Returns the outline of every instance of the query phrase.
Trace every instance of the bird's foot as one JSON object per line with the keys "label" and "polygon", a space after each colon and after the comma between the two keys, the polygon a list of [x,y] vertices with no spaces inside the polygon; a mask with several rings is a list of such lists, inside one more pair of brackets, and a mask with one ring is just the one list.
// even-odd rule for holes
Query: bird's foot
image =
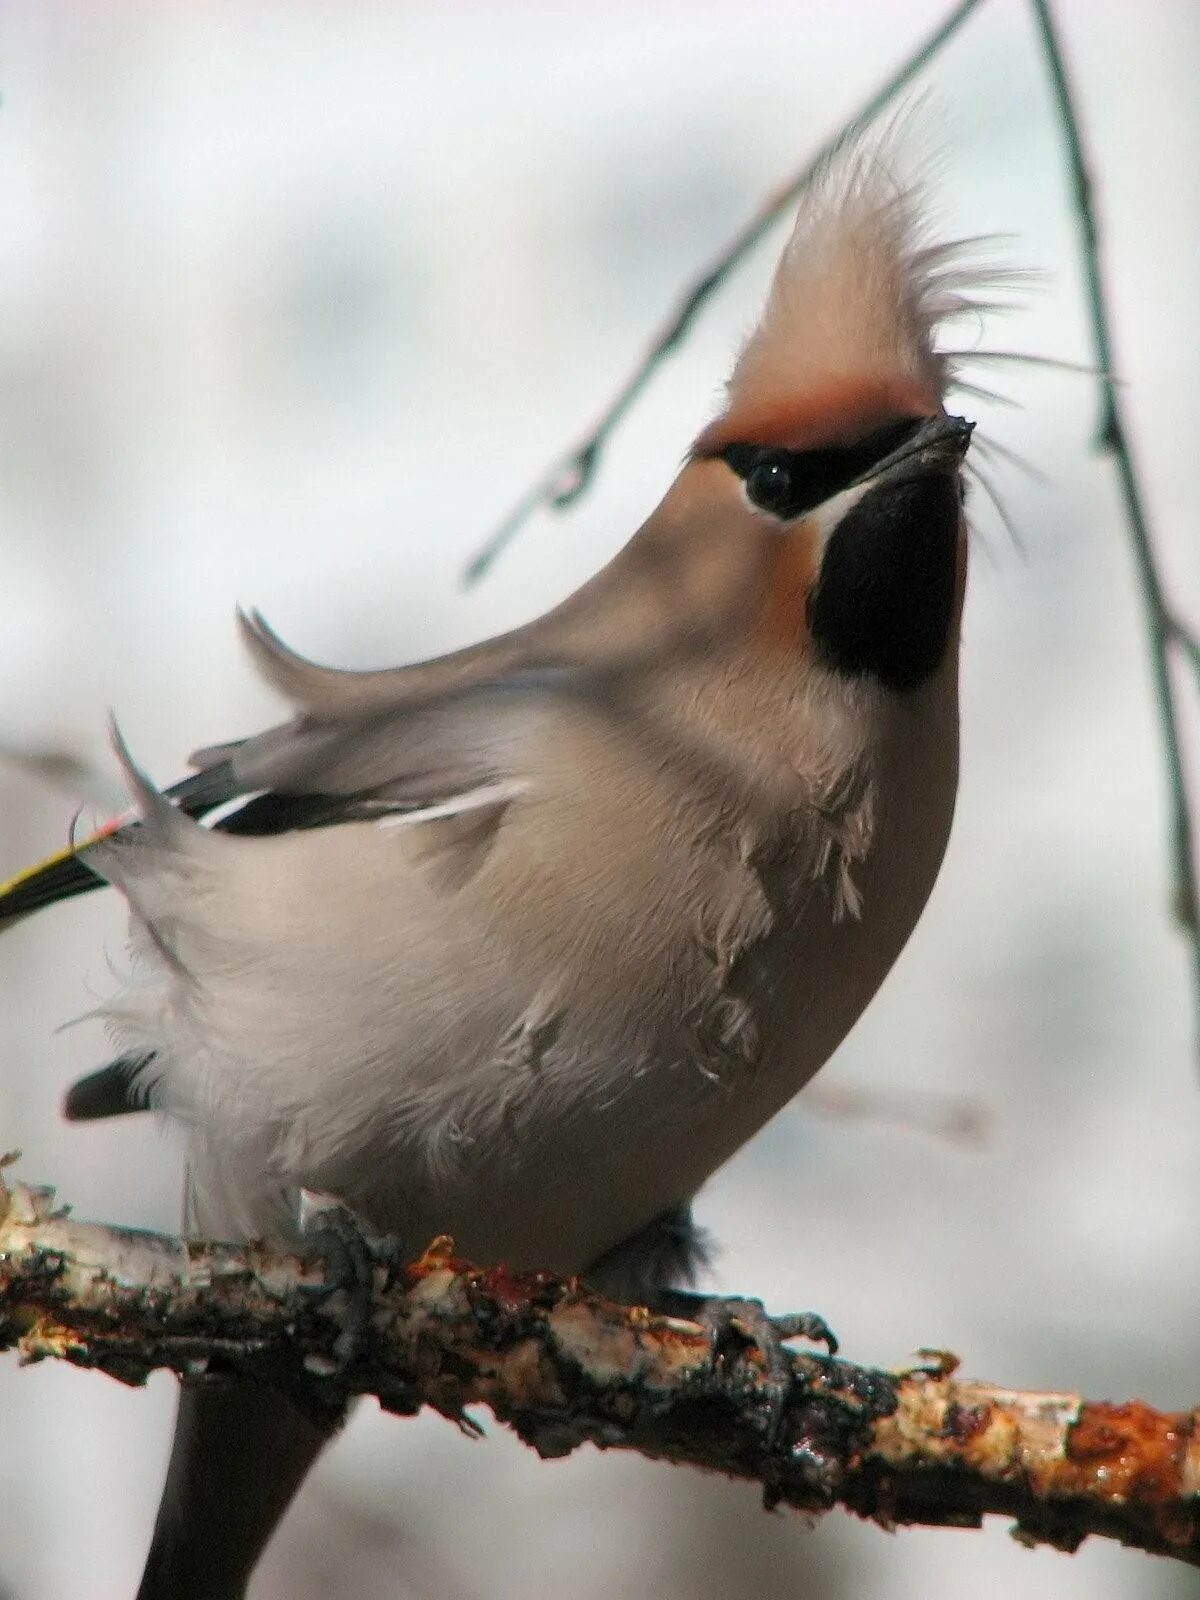
{"label": "bird's foot", "polygon": [[320,1304],[340,1294],[345,1304],[338,1314],[342,1326],[332,1349],[337,1367],[345,1368],[362,1355],[367,1345],[374,1305],[376,1268],[392,1264],[398,1257],[398,1243],[391,1237],[370,1233],[353,1211],[340,1202],[306,1191],[301,1191],[300,1228],[308,1253],[322,1261],[325,1280],[306,1291]]}
{"label": "bird's foot", "polygon": [[[774,1316],[767,1313],[761,1301],[737,1297],[707,1296],[672,1290],[669,1299],[669,1314],[686,1316],[700,1323],[710,1335],[710,1368],[705,1385],[740,1402],[752,1387],[766,1402],[766,1442],[769,1449],[776,1444],[795,1380],[790,1358],[785,1346],[790,1339],[801,1338],[826,1345],[830,1357],[836,1353],[838,1341],[823,1319],[814,1313],[797,1313]],[[749,1348],[759,1351],[764,1376],[749,1373],[741,1359]]]}

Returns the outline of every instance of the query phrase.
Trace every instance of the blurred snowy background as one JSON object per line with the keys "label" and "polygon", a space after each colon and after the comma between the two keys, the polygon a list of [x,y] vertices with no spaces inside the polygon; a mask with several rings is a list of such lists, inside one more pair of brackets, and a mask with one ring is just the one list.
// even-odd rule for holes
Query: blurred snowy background
{"label": "blurred snowy background", "polygon": [[[650,509],[712,401],[772,265],[769,247],[729,284],[618,439],[595,492],[569,521],[539,520],[477,592],[458,591],[460,565],[534,472],[599,410],[686,279],[940,16],[944,0],[538,4],[235,0],[190,6],[9,0],[0,9],[0,744],[75,750],[111,774],[104,715],[114,707],[140,760],[167,782],[188,751],[279,714],[237,653],[232,604],[256,603],[297,648],[340,664],[386,664],[466,641],[537,612],[594,570]],[[979,1377],[1177,1406],[1198,1401],[1200,1098],[1184,946],[1167,923],[1163,794],[1139,603],[1110,469],[1089,452],[1097,403],[1089,380],[1014,368],[1001,383],[1025,408],[972,407],[984,430],[1032,457],[1051,484],[998,473],[1023,556],[983,502],[965,636],[964,783],[948,864],[925,920],[886,989],[821,1081],[826,1087],[964,1097],[984,1118],[980,1142],[794,1105],[711,1184],[699,1210],[722,1244],[719,1283],[827,1314],[853,1355],[900,1363],[923,1342],[952,1347]],[[1004,1531],[884,1534],[834,1515],[815,1530],[759,1510],[754,1491],[613,1456],[543,1466],[494,1428],[475,1446],[437,1419],[398,1423],[365,1406],[314,1476],[259,1571],[258,1599],[467,1600],[553,1593],[565,1600],[932,1600],[1000,1594],[1012,1600],[1159,1600],[1196,1593],[1195,1575],[1097,1544],[1073,1558],[1019,1550]],[[1200,9],[1188,1],[1065,0],[1058,6],[1094,157],[1127,404],[1170,585],[1183,614],[1200,619],[1197,476]],[[141,1393],[59,1367],[24,1371],[0,1362],[0,1592],[24,1600],[87,1600],[132,1593],[157,1501],[174,1397],[165,1376]],[[60,1090],[105,1053],[96,1024],[54,1032],[108,991],[122,939],[119,907],[101,895],[20,927],[0,951],[0,1146],[22,1146],[24,1175],[54,1181],[82,1215],[171,1227],[180,1192],[179,1152],[146,1121],[71,1130],[56,1117]],[[1049,271],[1048,287],[990,336],[996,345],[1088,357],[1061,149],[1026,7],[995,0],[931,71],[947,228],[1011,233],[1013,258]],[[72,804],[12,765],[0,769],[0,877],[62,841]]]}

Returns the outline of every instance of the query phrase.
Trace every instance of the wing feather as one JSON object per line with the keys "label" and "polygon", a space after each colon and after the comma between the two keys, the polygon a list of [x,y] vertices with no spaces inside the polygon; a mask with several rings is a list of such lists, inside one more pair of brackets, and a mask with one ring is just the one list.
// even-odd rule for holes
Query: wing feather
{"label": "wing feather", "polygon": [[[218,830],[247,836],[273,834],[443,806],[455,811],[457,798],[520,780],[521,744],[549,695],[562,686],[557,677],[531,674],[520,680],[492,685],[389,713],[329,721],[308,710],[265,733],[195,754],[199,770],[155,797],[156,806],[171,805],[190,818],[199,819],[229,807],[212,825]],[[102,887],[106,880],[88,864],[92,849],[143,826],[135,815],[128,813],[0,885],[0,928],[56,902]]]}

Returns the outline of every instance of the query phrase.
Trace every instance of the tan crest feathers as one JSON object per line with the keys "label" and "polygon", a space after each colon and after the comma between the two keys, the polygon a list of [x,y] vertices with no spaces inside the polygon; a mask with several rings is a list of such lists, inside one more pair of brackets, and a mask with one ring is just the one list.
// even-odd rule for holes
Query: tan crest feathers
{"label": "tan crest feathers", "polygon": [[902,184],[879,149],[858,147],[842,152],[809,187],[777,270],[761,320],[741,352],[729,382],[726,408],[697,440],[697,453],[712,454],[733,443],[771,444],[800,450],[846,441],[900,415],[933,415],[941,408],[950,373],[934,342],[938,322],[976,308],[970,292],[996,276],[963,260],[977,240],[938,244],[928,238],[919,187]]}

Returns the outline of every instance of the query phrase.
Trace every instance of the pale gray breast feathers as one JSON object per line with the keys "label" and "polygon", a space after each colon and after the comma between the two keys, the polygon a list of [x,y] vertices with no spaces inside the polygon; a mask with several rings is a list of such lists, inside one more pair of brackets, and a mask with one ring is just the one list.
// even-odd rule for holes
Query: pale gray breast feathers
{"label": "pale gray breast feathers", "polygon": [[[812,809],[774,838],[756,785],[742,799],[719,747],[672,740],[603,694],[569,692],[561,682],[530,678],[363,720],[327,722],[309,716],[206,758],[232,762],[239,790],[328,800],[321,825],[262,837],[229,837],[187,821],[142,787],[143,829],[91,858],[130,899],[141,976],[110,1007],[121,1045],[154,1052],[155,1101],[194,1129],[195,1153],[224,1197],[209,1215],[279,1232],[279,1196],[297,1184],[341,1194],[384,1224],[458,1228],[463,1246],[514,1254],[511,1236],[565,1265],[680,1198],[665,1167],[644,1196],[630,1191],[611,1218],[594,1213],[571,1242],[545,1232],[546,1197],[569,1171],[593,1167],[593,1190],[615,1185],[632,1137],[661,1138],[663,1119],[703,1107],[758,1055],[754,952],[776,932],[780,888],[767,859],[805,839],[803,879],[829,868],[832,835]],[[509,1228],[489,1231],[481,1213],[504,1213]]]}

